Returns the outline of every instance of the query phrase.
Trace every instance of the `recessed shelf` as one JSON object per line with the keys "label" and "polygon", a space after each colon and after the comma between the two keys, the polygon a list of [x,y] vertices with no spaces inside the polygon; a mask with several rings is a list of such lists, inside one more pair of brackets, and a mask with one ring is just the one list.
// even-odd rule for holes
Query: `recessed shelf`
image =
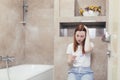
{"label": "recessed shelf", "polygon": [[104,28],[106,24],[106,22],[61,22],[60,25],[61,28],[74,28],[81,23],[86,25],[87,27],[92,28]]}
{"label": "recessed shelf", "polygon": [[88,16],[90,17],[85,16],[79,17],[81,16],[77,17],[59,17],[59,22],[106,22],[106,16]]}
{"label": "recessed shelf", "polygon": [[106,7],[107,1],[108,0],[75,0],[75,5],[74,6],[75,10],[75,14],[74,15],[76,16],[80,16],[79,9],[82,8],[85,12],[85,8],[89,6],[101,6],[101,14],[99,15],[106,16],[106,12],[107,6]]}
{"label": "recessed shelf", "polygon": [[64,36],[68,37],[73,36],[74,31],[77,26],[81,23],[85,24],[88,28],[90,31],[91,38],[94,38],[96,36],[102,36],[104,33],[106,22],[64,22],[60,23],[60,36],[62,37],[66,37]]}

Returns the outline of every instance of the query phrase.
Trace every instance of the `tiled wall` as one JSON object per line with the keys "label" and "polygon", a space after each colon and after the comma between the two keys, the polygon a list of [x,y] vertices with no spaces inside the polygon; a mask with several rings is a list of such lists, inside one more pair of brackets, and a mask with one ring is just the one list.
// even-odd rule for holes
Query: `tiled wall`
{"label": "tiled wall", "polygon": [[111,35],[111,42],[110,46],[111,52],[111,56],[109,60],[109,75],[108,75],[110,80],[119,80],[120,78],[119,74],[120,76],[120,71],[119,66],[120,68],[120,62],[119,64],[120,60],[120,54],[119,56],[120,52],[120,41],[119,43],[120,37],[120,14],[119,16],[120,12],[118,9],[119,7],[120,9],[120,1],[119,0],[113,1],[110,0],[109,3],[109,31]]}
{"label": "tiled wall", "polygon": [[[0,0],[0,56],[7,56],[5,55],[14,56],[16,59],[17,60],[13,63],[20,64],[23,62],[24,56],[24,30],[22,24],[20,24],[20,23],[22,19],[22,10],[21,12],[22,6],[22,0],[21,1],[19,0],[12,0],[14,1],[8,0]],[[4,63],[6,62],[1,62],[0,60],[0,67],[4,67],[5,66]]]}
{"label": "tiled wall", "polygon": [[53,0],[28,0],[28,11],[26,19],[27,23],[25,27],[25,62],[28,63],[36,63],[49,64],[53,64],[54,46],[53,48],[54,40],[53,23]]}
{"label": "tiled wall", "polygon": [[[66,53],[67,45],[72,42],[73,42],[73,37],[65,36],[61,36],[59,35],[60,27],[61,27],[60,24],[61,23],[64,23],[64,21],[68,21],[67,20],[67,18],[72,17],[69,19],[72,19],[76,22],[77,20],[73,19],[73,16],[74,15],[67,15],[69,11],[69,13],[74,13],[72,12],[73,10],[68,9],[68,6],[72,7],[74,3],[69,4],[71,3],[69,2],[70,3],[65,3],[66,1],[64,2],[64,0],[55,0],[55,20],[54,20],[55,22],[54,27],[55,31],[56,35],[55,33],[54,48],[54,56],[55,72],[55,80],[67,80],[67,70],[68,72],[67,57]],[[103,42],[102,41],[101,39],[103,35],[99,35],[101,36],[97,36],[92,40],[94,44],[94,49],[92,53],[93,53],[92,56],[92,64],[91,66],[94,72],[94,74],[95,80],[107,80],[107,57],[106,53],[107,49],[107,44]],[[81,2],[79,2],[80,7],[85,7],[93,4],[93,5],[97,4],[98,6],[100,5],[104,6],[101,8],[105,10],[103,7],[107,6],[106,5],[104,1],[99,0],[95,1],[96,0],[90,0],[93,2],[91,2],[87,0],[81,0]],[[105,15],[105,11],[101,11],[103,12],[103,15]],[[68,20],[69,22],[68,23],[72,22],[72,20]],[[63,10],[66,10],[64,9],[68,10],[67,12]],[[76,1],[80,1],[80,0],[76,0]],[[71,1],[73,1],[73,0],[69,0]],[[74,8],[76,6],[75,4]],[[62,21],[61,19],[63,19],[63,21]],[[64,4],[62,5],[63,2]],[[67,7],[65,6],[68,5]],[[69,29],[68,26],[67,28]],[[70,1],[68,0],[66,0],[68,1]],[[64,18],[63,16],[64,14]],[[61,20],[61,22],[59,21]],[[97,2],[98,1],[100,2]],[[86,6],[83,6],[84,5]]]}
{"label": "tiled wall", "polygon": [[[22,10],[23,12],[22,3],[23,5],[23,0],[0,0],[0,39],[0,56],[4,56],[8,55],[10,56],[14,56],[16,60],[12,63],[13,65],[18,64],[28,63],[33,64],[53,64],[53,54],[54,56],[53,49],[53,44],[54,44],[53,40],[54,36],[53,31],[53,0],[33,0],[26,0],[28,4],[28,11],[26,17],[26,25],[24,26],[21,24],[23,16]],[[0,67],[5,67],[5,62],[0,61]]]}

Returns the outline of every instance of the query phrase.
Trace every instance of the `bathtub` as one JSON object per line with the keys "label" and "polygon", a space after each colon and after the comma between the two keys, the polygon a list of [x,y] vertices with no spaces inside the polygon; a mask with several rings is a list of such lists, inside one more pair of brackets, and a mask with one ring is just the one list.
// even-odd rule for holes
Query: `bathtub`
{"label": "bathtub", "polygon": [[[0,69],[0,80],[53,80],[53,66],[51,65],[40,65],[34,64],[36,65],[30,64],[23,64],[25,65],[21,65],[10,67],[9,69],[5,68],[7,69]],[[9,71],[9,78],[11,79],[8,79],[7,70]]]}

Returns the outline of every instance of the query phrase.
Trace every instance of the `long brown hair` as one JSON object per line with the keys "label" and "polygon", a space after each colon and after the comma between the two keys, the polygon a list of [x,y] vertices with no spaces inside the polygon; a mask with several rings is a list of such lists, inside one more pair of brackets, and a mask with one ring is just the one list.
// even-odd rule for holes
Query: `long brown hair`
{"label": "long brown hair", "polygon": [[[79,45],[77,41],[75,36],[77,31],[85,31],[85,36],[86,34],[86,30],[84,26],[86,25],[83,24],[79,24],[76,28],[74,32],[74,51],[75,53],[78,48],[78,44]],[[85,38],[82,44],[82,54],[85,54],[84,46],[85,44],[85,39],[87,38]]]}

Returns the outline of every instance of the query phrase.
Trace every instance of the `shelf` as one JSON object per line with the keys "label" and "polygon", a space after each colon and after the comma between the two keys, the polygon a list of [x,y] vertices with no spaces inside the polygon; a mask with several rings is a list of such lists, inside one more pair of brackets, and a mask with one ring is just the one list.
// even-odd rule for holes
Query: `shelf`
{"label": "shelf", "polygon": [[[85,22],[82,24],[85,24],[87,26],[91,33],[91,38],[94,38],[96,35],[98,37],[104,35],[104,33],[103,33],[105,28],[106,22]],[[80,22],[61,22],[60,24],[59,33],[60,35],[58,36],[63,37],[69,37],[73,36],[75,28],[77,27],[75,26],[78,26]]]}
{"label": "shelf", "polygon": [[[82,22],[84,24],[90,28],[105,28],[106,22]],[[81,22],[61,22],[60,24],[60,28],[74,28],[81,23]]]}
{"label": "shelf", "polygon": [[59,17],[59,22],[106,22],[106,16],[88,16],[90,17],[86,16],[82,16],[78,17]]}
{"label": "shelf", "polygon": [[108,0],[75,0],[75,6],[74,4],[75,10],[74,14],[75,12],[75,16],[80,16],[79,9],[82,8],[85,12],[85,8],[89,6],[101,6],[101,14],[99,15],[106,16],[108,7],[107,8]]}

